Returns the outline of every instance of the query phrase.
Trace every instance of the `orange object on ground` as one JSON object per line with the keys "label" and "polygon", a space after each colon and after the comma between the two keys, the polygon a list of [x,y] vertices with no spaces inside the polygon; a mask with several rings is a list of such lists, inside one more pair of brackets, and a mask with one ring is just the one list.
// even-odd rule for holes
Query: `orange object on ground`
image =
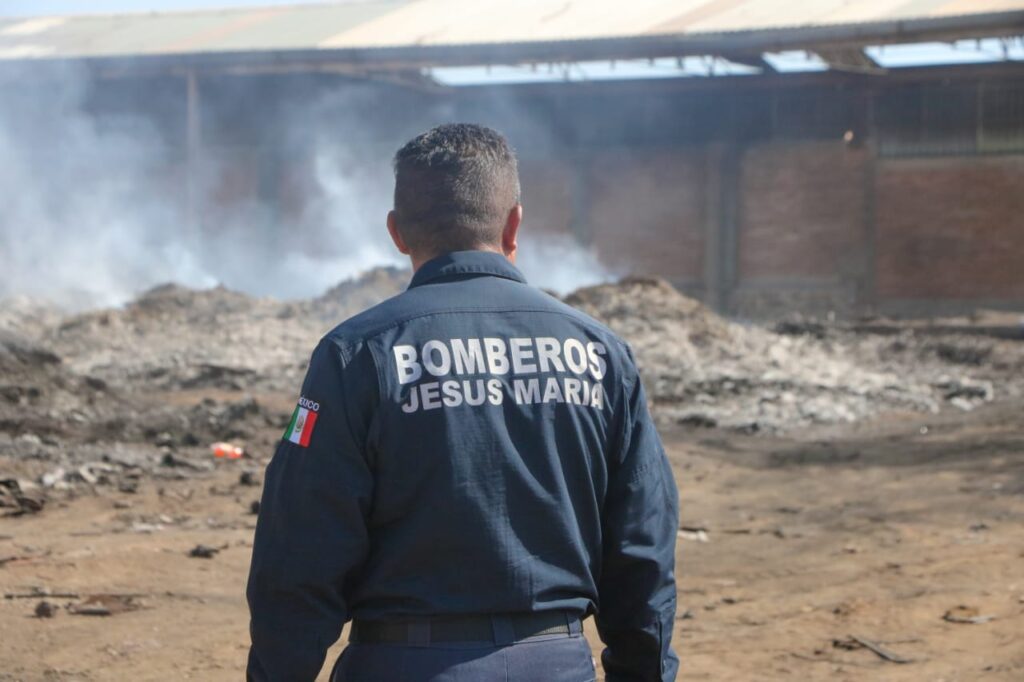
{"label": "orange object on ground", "polygon": [[244,448],[225,442],[218,442],[211,446],[214,456],[218,458],[238,459],[244,457]]}

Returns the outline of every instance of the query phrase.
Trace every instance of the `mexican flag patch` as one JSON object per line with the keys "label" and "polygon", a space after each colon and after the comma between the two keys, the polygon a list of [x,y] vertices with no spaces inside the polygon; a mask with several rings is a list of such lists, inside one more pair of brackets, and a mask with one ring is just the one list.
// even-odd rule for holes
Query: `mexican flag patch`
{"label": "mexican flag patch", "polygon": [[290,422],[283,435],[283,439],[304,447],[308,446],[312,432],[318,416],[319,404],[301,397],[296,407]]}

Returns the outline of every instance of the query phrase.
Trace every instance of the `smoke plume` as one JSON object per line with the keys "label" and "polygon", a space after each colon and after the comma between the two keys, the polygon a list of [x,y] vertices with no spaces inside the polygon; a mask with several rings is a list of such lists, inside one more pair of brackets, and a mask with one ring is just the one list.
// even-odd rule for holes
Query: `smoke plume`
{"label": "smoke plume", "polygon": [[[90,79],[80,68],[64,66],[48,70],[43,78],[27,74],[0,99],[0,299],[23,296],[46,299],[70,308],[118,305],[157,283],[174,282],[201,289],[220,284],[252,294],[288,298],[317,295],[337,282],[379,265],[403,265],[386,234],[384,219],[391,202],[390,154],[408,137],[453,115],[449,106],[430,107],[389,130],[374,125],[375,95],[364,89],[341,86],[312,100],[271,107],[258,101],[218,112],[215,88],[202,104],[210,109],[199,161],[188,159],[184,143],[184,89],[179,81],[148,86],[163,94],[156,105],[142,101],[152,96]],[[531,239],[528,197],[520,264],[534,284],[562,292],[610,277],[595,257],[571,240]],[[215,134],[217,120],[229,132],[234,126],[257,129],[258,144],[221,142]],[[273,176],[253,187],[254,168],[275,168]],[[187,174],[193,172],[194,209],[190,210]]]}

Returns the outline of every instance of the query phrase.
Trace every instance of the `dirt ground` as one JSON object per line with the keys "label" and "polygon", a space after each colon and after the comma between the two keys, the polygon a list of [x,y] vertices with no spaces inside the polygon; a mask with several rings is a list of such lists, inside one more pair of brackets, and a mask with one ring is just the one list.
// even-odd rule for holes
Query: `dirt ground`
{"label": "dirt ground", "polygon": [[[940,417],[915,415],[778,436],[743,436],[712,429],[664,433],[681,491],[683,528],[678,543],[679,610],[674,637],[684,680],[1023,680],[1024,670],[1024,404],[1013,402]],[[0,600],[0,680],[240,680],[247,650],[247,614],[243,595],[255,518],[249,507],[259,496],[259,485],[242,485],[240,475],[248,470],[260,477],[278,429],[267,429],[253,446],[257,460],[218,460],[215,469],[180,479],[143,478],[135,492],[77,492],[37,514],[0,519],[0,591],[13,597]],[[97,593],[123,596],[106,604],[112,616],[76,615],[65,608]],[[220,549],[211,559],[187,556],[198,543]],[[45,600],[58,607],[53,618],[35,617],[36,605]],[[8,458],[0,469],[15,475],[32,464]],[[888,661],[856,641],[868,641],[904,663]],[[589,621],[588,634],[596,656],[601,646]],[[331,651],[326,669],[341,648],[340,642]],[[21,596],[48,590],[51,596]]]}

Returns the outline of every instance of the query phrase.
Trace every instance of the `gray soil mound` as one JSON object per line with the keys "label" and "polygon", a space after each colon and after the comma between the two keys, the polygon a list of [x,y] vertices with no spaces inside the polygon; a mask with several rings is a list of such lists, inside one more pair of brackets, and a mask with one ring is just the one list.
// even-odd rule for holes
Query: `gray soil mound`
{"label": "gray soil mound", "polygon": [[[910,410],[936,412],[949,403],[966,410],[993,398],[992,381],[963,376],[963,357],[979,362],[972,367],[975,374],[1007,378],[997,365],[982,366],[981,358],[989,358],[996,343],[959,340],[945,341],[943,355],[930,350],[936,342],[908,334],[898,339],[863,336],[822,328],[818,334],[785,334],[730,322],[658,279],[629,278],[620,282],[581,289],[568,296],[566,301],[607,324],[633,346],[656,414],[662,420],[698,426],[719,426],[749,430],[777,430],[822,423],[851,422],[886,412]],[[1010,366],[1021,367],[1022,345],[1006,341],[1003,356]]]}
{"label": "gray soil mound", "polygon": [[10,330],[0,329],[0,432],[19,434],[23,432],[55,433],[93,422],[103,417],[107,387],[102,380],[69,371],[60,358],[51,348]]}
{"label": "gray soil mound", "polygon": [[122,309],[104,310],[68,318],[43,337],[66,358],[73,371],[99,377],[113,384],[161,390],[215,388],[230,390],[296,390],[310,352],[324,333],[348,317],[403,290],[408,280],[407,272],[391,268],[377,268],[356,279],[343,282],[317,299],[293,302],[256,298],[220,287],[207,290],[195,290],[169,284],[149,290]]}
{"label": "gray soil mound", "polygon": [[[268,407],[267,396],[293,395],[300,383],[311,349],[325,332],[348,317],[405,289],[410,273],[396,268],[377,268],[333,288],[318,298],[287,302],[253,297],[221,287],[201,291],[170,284],[149,290],[124,307],[62,317],[54,308],[24,300],[6,302],[0,311],[0,433],[15,439],[26,433],[87,441],[153,441],[188,447],[215,440],[237,438],[284,419],[286,406]],[[778,324],[775,331],[728,321],[659,279],[629,278],[618,283],[580,289],[565,300],[604,322],[629,342],[635,350],[656,416],[664,423],[749,430],[782,430],[809,425],[856,421],[892,411],[934,412],[947,407],[970,409],[1000,396],[1021,394],[1024,381],[1024,343],[991,339],[924,336],[911,327],[896,335],[857,334],[832,325],[800,323]]]}
{"label": "gray soil mound", "polygon": [[324,333],[349,316],[402,290],[408,282],[407,273],[386,267],[341,284],[317,299],[287,302],[256,298],[220,287],[203,291],[170,284],[152,288],[124,307],[65,316],[49,306],[24,299],[6,300],[0,308],[0,455],[11,455],[29,478],[45,488],[90,484],[97,480],[131,489],[139,475],[174,478],[204,472],[210,465],[210,444],[223,440],[247,445],[284,425],[290,405],[279,397],[297,392],[311,350]]}

